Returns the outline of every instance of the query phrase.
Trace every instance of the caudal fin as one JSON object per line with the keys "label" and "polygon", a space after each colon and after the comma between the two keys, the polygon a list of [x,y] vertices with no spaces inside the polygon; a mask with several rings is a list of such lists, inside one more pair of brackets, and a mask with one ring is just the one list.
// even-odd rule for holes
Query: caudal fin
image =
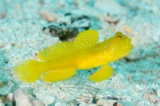
{"label": "caudal fin", "polygon": [[19,78],[21,80],[27,83],[31,83],[36,81],[40,76],[43,72],[41,68],[40,67],[40,62],[33,60],[26,60],[26,61],[21,63],[14,67],[14,70],[16,74]]}

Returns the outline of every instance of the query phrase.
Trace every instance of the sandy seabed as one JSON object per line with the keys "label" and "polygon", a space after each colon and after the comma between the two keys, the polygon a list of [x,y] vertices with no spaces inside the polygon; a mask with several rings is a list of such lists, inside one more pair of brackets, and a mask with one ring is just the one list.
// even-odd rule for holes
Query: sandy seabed
{"label": "sandy seabed", "polygon": [[[160,106],[160,17],[160,1],[158,0],[87,0],[85,1],[79,0],[8,0],[1,0],[0,3],[0,106]],[[113,77],[105,81],[97,83],[88,81],[88,76],[97,69],[91,69],[87,71],[77,71],[76,75],[68,80],[50,83],[45,83],[39,80],[31,84],[27,84],[20,81],[16,76],[12,68],[18,63],[27,59],[31,59],[35,58],[35,55],[45,48],[63,40],[73,40],[74,36],[68,37],[59,37],[64,33],[63,29],[68,29],[72,32],[75,27],[77,31],[82,31],[87,28],[99,30],[99,42],[104,40],[114,35],[116,31],[120,31],[132,39],[133,49],[129,55],[122,59],[110,64],[115,70]],[[56,26],[56,29],[63,31],[60,33],[55,33],[51,30],[50,25]]]}

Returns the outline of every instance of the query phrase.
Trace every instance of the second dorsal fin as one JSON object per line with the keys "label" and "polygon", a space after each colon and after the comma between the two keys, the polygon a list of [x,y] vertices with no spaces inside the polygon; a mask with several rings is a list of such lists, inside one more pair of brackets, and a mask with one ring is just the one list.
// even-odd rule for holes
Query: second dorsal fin
{"label": "second dorsal fin", "polygon": [[37,56],[40,60],[49,60],[57,57],[64,56],[64,57],[70,55],[74,55],[75,52],[78,52],[78,50],[85,49],[90,47],[96,44],[97,44],[98,40],[98,32],[95,30],[88,30],[83,32],[82,32],[76,37],[74,42],[63,42],[56,44],[53,45],[47,48],[40,52]]}
{"label": "second dorsal fin", "polygon": [[55,44],[47,48],[40,52],[37,56],[40,60],[48,60],[58,57],[63,56],[67,54],[72,53],[74,51],[73,46],[73,42],[62,42]]}

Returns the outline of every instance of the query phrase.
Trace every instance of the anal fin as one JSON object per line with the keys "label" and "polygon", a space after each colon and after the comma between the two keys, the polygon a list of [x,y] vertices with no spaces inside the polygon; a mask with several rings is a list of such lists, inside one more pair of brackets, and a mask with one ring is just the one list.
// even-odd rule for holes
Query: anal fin
{"label": "anal fin", "polygon": [[58,81],[65,80],[75,75],[76,73],[76,69],[68,69],[64,70],[54,70],[47,73],[43,75],[41,79],[43,80],[41,81],[48,82],[53,82]]}
{"label": "anal fin", "polygon": [[109,78],[113,75],[113,71],[114,72],[112,67],[110,66],[103,66],[103,67],[94,73],[89,77],[89,80],[93,81],[98,82],[105,80]]}

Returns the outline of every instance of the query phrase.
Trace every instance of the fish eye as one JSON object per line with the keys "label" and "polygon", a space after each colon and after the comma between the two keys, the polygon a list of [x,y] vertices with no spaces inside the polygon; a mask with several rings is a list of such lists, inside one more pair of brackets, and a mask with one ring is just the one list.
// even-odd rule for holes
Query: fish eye
{"label": "fish eye", "polygon": [[118,35],[118,39],[121,39],[123,37],[120,35]]}
{"label": "fish eye", "polygon": [[118,39],[122,39],[123,35],[122,37],[123,34],[121,32],[117,32],[116,34]]}

